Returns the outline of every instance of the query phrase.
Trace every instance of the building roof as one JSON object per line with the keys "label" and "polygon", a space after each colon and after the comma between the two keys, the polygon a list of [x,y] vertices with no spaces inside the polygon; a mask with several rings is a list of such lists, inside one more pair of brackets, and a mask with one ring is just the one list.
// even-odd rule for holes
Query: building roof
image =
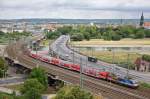
{"label": "building roof", "polygon": [[150,22],[144,22],[144,27],[150,27]]}

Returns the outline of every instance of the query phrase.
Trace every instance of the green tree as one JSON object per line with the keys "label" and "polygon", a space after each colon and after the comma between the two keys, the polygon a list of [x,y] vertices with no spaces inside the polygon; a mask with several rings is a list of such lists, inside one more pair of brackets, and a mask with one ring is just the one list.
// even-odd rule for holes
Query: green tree
{"label": "green tree", "polygon": [[113,33],[112,36],[112,40],[113,40],[117,41],[121,39],[121,36],[119,34],[115,33]]}
{"label": "green tree", "polygon": [[57,92],[55,99],[93,99],[93,95],[92,97],[91,93],[85,91],[81,89],[79,88],[81,87],[75,86],[66,86],[62,88]]}
{"label": "green tree", "polygon": [[144,54],[142,57],[143,60],[150,62],[150,55],[148,55]]}
{"label": "green tree", "polygon": [[86,33],[83,33],[85,39],[89,41],[90,39],[90,34],[88,32],[84,32]]}
{"label": "green tree", "polygon": [[5,35],[5,33],[1,31],[0,32],[0,36]]}
{"label": "green tree", "polygon": [[46,72],[43,70],[45,69],[43,69],[39,67],[40,68],[34,68],[31,73],[30,72],[29,78],[34,78],[38,80],[41,84],[45,86],[45,89],[47,89],[48,85],[48,78]]}
{"label": "green tree", "polygon": [[135,33],[135,39],[144,38],[145,37],[144,30],[141,29],[139,30]]}
{"label": "green tree", "polygon": [[8,68],[5,64],[5,60],[1,57],[0,58],[0,78],[3,77],[4,73],[6,72]]}
{"label": "green tree", "polygon": [[52,32],[51,30],[50,32],[46,32],[46,37],[49,39],[54,39],[58,38],[61,34],[60,32],[56,31]]}
{"label": "green tree", "polygon": [[145,37],[150,38],[150,30],[145,30]]}
{"label": "green tree", "polygon": [[73,41],[82,41],[84,38],[83,34],[79,33],[76,33],[72,35],[71,38]]}
{"label": "green tree", "polygon": [[71,32],[72,30],[72,26],[65,26],[61,27],[57,29],[61,34],[65,35]]}
{"label": "green tree", "polygon": [[41,99],[41,94],[44,90],[44,86],[36,79],[29,79],[25,81],[23,86],[20,91],[21,91],[21,92],[25,98],[26,99]]}

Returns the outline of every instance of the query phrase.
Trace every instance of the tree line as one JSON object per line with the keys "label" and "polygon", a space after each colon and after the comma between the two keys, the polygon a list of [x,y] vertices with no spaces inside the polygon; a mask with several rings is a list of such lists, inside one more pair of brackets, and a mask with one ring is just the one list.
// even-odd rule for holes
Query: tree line
{"label": "tree line", "polygon": [[31,35],[31,33],[29,32],[25,32],[27,31],[20,32],[16,31],[8,33],[4,33],[3,31],[0,31],[0,37],[11,38],[19,39],[20,37],[25,36],[26,37]]}
{"label": "tree line", "polygon": [[114,27],[97,27],[96,25],[92,26],[79,25],[77,26],[66,26],[60,27],[55,31],[45,31],[46,35],[47,38],[50,39],[54,39],[60,36],[61,35],[66,35],[66,34],[70,35],[72,40],[77,41],[88,40],[92,39],[96,39],[113,40],[121,40],[123,38],[131,38],[135,39],[148,38],[150,37],[150,30],[146,29],[145,29],[142,27],[137,27],[139,28],[129,25],[120,26]]}

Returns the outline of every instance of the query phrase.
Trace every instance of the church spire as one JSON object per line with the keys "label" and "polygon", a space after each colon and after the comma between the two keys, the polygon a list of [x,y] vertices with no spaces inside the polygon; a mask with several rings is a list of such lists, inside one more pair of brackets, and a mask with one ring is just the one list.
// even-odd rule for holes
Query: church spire
{"label": "church spire", "polygon": [[140,22],[140,26],[143,26],[144,22],[144,18],[143,11],[141,17]]}

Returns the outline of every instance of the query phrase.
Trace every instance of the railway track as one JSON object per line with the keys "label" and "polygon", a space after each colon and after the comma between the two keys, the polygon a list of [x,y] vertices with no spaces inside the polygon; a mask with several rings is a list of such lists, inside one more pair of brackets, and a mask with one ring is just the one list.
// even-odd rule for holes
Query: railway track
{"label": "railway track", "polygon": [[[39,66],[40,66],[46,70],[47,72],[58,76],[60,80],[63,80],[69,82],[73,84],[78,84],[79,86],[80,80],[80,74],[76,72],[72,71],[62,68],[52,65],[42,62],[36,60],[24,54],[22,45],[23,43],[16,42],[18,43],[14,44],[16,43],[11,44],[6,48],[6,52],[7,52],[9,58],[13,59],[18,60],[19,64],[20,64],[26,67],[31,69],[35,67],[36,67],[37,62],[39,62]],[[145,92],[141,92],[141,91],[137,89],[138,90],[131,89],[116,85],[112,83],[111,83],[101,80],[84,75],[83,84],[83,88],[86,89],[90,90],[92,92],[97,94],[101,93],[103,96],[108,98],[109,99],[150,99],[150,95],[149,94]]]}

